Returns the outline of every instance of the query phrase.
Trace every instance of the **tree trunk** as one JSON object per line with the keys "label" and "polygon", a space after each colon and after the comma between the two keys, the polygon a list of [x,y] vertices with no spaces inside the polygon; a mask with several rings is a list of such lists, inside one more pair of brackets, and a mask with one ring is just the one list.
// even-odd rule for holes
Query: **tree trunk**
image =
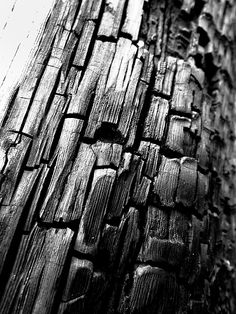
{"label": "tree trunk", "polygon": [[0,193],[1,205],[0,214],[1,230],[0,235],[1,313],[78,313],[82,314],[123,313],[129,314],[180,313],[235,313],[235,292],[234,269],[236,259],[235,240],[236,235],[235,140],[235,38],[236,6],[233,0],[208,1],[198,0],[109,0],[57,0],[49,17],[43,27],[24,75],[7,102],[2,101],[1,112],[0,154],[1,158]]}

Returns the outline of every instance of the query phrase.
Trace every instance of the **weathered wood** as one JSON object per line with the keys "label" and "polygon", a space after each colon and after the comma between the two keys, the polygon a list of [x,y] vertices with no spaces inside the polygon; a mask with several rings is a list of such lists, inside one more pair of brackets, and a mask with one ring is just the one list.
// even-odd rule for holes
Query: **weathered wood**
{"label": "weathered wood", "polygon": [[[235,181],[235,105],[234,26],[236,7],[233,1],[216,1],[94,0],[71,1],[57,0],[41,29],[32,51],[25,73],[9,95],[1,95],[0,129],[0,247],[2,295],[0,306],[2,313],[130,313],[173,313],[179,314],[194,312],[235,313],[233,295],[235,259]],[[16,60],[15,55],[9,68],[12,72]],[[22,0],[18,0],[9,17]],[[22,41],[20,51],[25,47]]]}
{"label": "weathered wood", "polygon": [[121,146],[117,144],[114,144],[98,142],[96,144],[90,145],[82,143],[80,147],[72,168],[69,175],[60,199],[60,204],[59,204],[54,217],[55,221],[61,221],[66,222],[76,220],[80,218],[82,214],[83,210],[84,203],[87,192],[88,193],[87,189],[88,183],[93,174],[93,170],[95,166],[114,166],[118,167],[121,155]]}
{"label": "weathered wood", "polygon": [[[34,218],[35,218],[36,210],[41,191],[43,187],[43,183],[47,174],[48,169],[42,166],[40,168],[33,171],[24,171],[12,198],[11,205],[2,205],[0,212],[1,232],[1,236],[0,249],[1,255],[0,259],[1,261],[0,274],[10,247],[17,228],[21,219],[22,213],[27,213],[27,218],[24,227],[24,231],[31,231]],[[36,190],[35,196],[32,192],[32,188]]]}

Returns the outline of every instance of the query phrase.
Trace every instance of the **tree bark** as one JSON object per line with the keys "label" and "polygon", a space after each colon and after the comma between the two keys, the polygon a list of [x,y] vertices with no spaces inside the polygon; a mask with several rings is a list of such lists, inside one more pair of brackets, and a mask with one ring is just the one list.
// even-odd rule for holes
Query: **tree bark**
{"label": "tree bark", "polygon": [[1,105],[0,160],[0,217],[1,229],[0,233],[1,313],[99,313],[153,314],[158,313],[235,313],[235,263],[236,259],[235,240],[236,236],[235,137],[235,28],[236,4],[231,0],[212,1],[192,0],[106,0],[57,0],[37,42],[23,78],[15,89],[6,105]]}

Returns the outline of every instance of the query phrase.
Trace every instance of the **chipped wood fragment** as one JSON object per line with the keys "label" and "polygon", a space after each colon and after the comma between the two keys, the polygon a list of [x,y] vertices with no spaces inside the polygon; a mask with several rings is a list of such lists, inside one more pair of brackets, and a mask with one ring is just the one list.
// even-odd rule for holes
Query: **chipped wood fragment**
{"label": "chipped wood fragment", "polygon": [[197,182],[196,201],[196,205],[195,205],[197,212],[201,215],[202,215],[207,212],[209,205],[208,207],[209,187],[209,176],[203,174],[198,171],[197,178]]}
{"label": "chipped wood fragment", "polygon": [[49,157],[50,155],[51,149],[56,132],[63,115],[63,113],[65,106],[65,98],[62,96],[55,95],[49,111],[46,117],[41,122],[40,133],[33,138],[32,145],[29,156],[27,162],[27,167],[32,167],[39,166],[42,160],[49,161]]}
{"label": "chipped wood fragment", "polygon": [[188,221],[186,217],[182,214],[176,211],[172,211],[170,215],[165,210],[161,210],[155,207],[151,206],[148,209],[148,215],[146,223],[145,232],[145,239],[143,244],[139,253],[138,259],[143,262],[147,262],[150,261],[158,263],[161,265],[168,265],[174,267],[179,267],[180,263],[183,258],[184,252],[186,248],[186,241],[188,238]]}
{"label": "chipped wood fragment", "polygon": [[166,148],[167,148],[172,151],[176,152],[182,155],[185,155],[185,151],[188,147],[185,148],[186,142],[188,138],[188,129],[190,129],[191,124],[191,120],[187,118],[178,116],[171,116],[169,124],[169,127],[167,136],[165,144]]}
{"label": "chipped wood fragment", "polygon": [[198,112],[202,110],[203,106],[203,93],[202,86],[200,86],[196,80],[192,75],[190,78],[189,88],[191,93],[192,101],[191,105],[192,109],[198,111]]}
{"label": "chipped wood fragment", "polygon": [[138,210],[132,207],[131,207],[126,215],[123,217],[119,227],[120,231],[120,239],[119,244],[120,248],[122,248],[120,256],[119,255],[117,259],[118,263],[118,267],[117,271],[118,275],[123,274],[127,266],[128,267],[132,263],[135,257],[137,248],[138,246],[140,235],[139,224],[138,226],[139,215]]}
{"label": "chipped wood fragment", "polygon": [[141,113],[145,103],[146,94],[147,94],[148,85],[140,80],[136,89],[135,97],[133,101],[134,103],[134,107],[133,114],[132,118],[130,122],[129,130],[127,138],[127,142],[126,147],[131,147],[134,145],[139,124],[140,116],[141,118]]}
{"label": "chipped wood fragment", "polygon": [[67,181],[63,188],[60,198],[60,202],[57,209],[55,213],[54,220],[60,222],[68,222],[80,219],[81,215],[82,215],[85,198],[87,192],[87,188],[89,180],[92,176],[94,167],[96,160],[96,156],[91,146],[87,144],[81,143],[79,150],[67,179]]}
{"label": "chipped wood fragment", "polygon": [[141,141],[140,144],[138,151],[141,155],[141,156],[145,161],[145,166],[144,175],[145,175],[150,178],[153,179],[153,177],[157,175],[158,169],[159,154],[160,146],[149,142],[143,141]]}
{"label": "chipped wood fragment", "polygon": [[63,53],[60,59],[60,60],[62,64],[61,69],[61,73],[64,73],[65,77],[68,74],[70,66],[73,65],[73,57],[75,53],[77,45],[78,45],[78,39],[75,33],[71,32],[68,38],[64,50],[63,48]]}
{"label": "chipped wood fragment", "polygon": [[180,171],[178,185],[177,191],[176,200],[177,203],[181,203],[184,207],[192,207],[194,204],[196,192],[197,180],[197,162],[194,158],[183,157],[180,162]]}
{"label": "chipped wood fragment", "polygon": [[144,50],[144,62],[142,71],[141,75],[140,80],[143,81],[148,84],[150,83],[151,77],[153,72],[154,62],[154,55],[147,50]]}
{"label": "chipped wood fragment", "polygon": [[157,204],[159,201],[162,206],[170,207],[174,207],[175,205],[175,194],[177,187],[180,168],[180,163],[179,159],[169,159],[163,156],[162,155],[161,163],[159,169],[158,174],[154,179],[154,186],[153,191]]}
{"label": "chipped wood fragment", "polygon": [[187,113],[191,113],[191,91],[189,87],[189,83],[191,72],[191,67],[189,63],[182,60],[178,60],[177,63],[177,71],[175,77],[175,81],[173,94],[171,102],[171,109],[176,111],[179,112]]}
{"label": "chipped wood fragment", "polygon": [[201,221],[196,218],[196,217],[192,215],[190,223],[190,227],[188,233],[188,244],[189,242],[188,249],[188,253],[184,262],[182,266],[181,277],[186,278],[188,283],[191,284],[196,280],[200,273],[200,252],[199,248],[200,242],[200,233],[202,229],[202,225]]}
{"label": "chipped wood fragment", "polygon": [[127,203],[130,197],[131,186],[132,186],[140,160],[140,157],[136,155],[132,155],[131,153],[124,153],[123,158],[122,156],[121,164],[117,172],[117,177],[114,185],[114,189],[111,198],[109,206],[107,213],[107,218],[109,219],[121,217],[124,207]]}
{"label": "chipped wood fragment", "polygon": [[86,296],[82,296],[67,302],[61,302],[57,313],[60,314],[70,313],[74,313],[78,312],[82,314],[86,314]]}
{"label": "chipped wood fragment", "polygon": [[100,167],[105,166],[113,166],[117,168],[118,168],[121,159],[122,149],[122,145],[114,143],[108,143],[100,141],[99,140],[96,144],[92,145],[92,149],[96,155],[96,166]]}
{"label": "chipped wood fragment", "polygon": [[177,59],[169,56],[165,59],[167,60],[162,60],[158,61],[157,68],[156,77],[155,75],[154,92],[167,97],[170,97],[172,91],[174,78],[176,69],[176,65]]}
{"label": "chipped wood fragment", "polygon": [[91,20],[95,20],[95,21],[99,18],[99,14],[101,9],[102,4],[102,0],[92,0],[90,1],[86,0],[82,0],[79,10],[78,15],[77,15],[73,25],[73,31],[74,31],[79,35],[81,31],[81,29],[86,21]]}
{"label": "chipped wood fragment", "polygon": [[0,181],[1,185],[0,190],[0,197],[1,203],[5,205],[9,205],[11,201],[19,180],[22,174],[24,167],[25,156],[26,156],[30,146],[31,142],[31,138],[23,135],[20,136],[18,143],[12,143],[8,137],[7,131],[6,134],[2,134],[2,138],[0,139],[1,143],[1,155],[2,159],[0,163],[1,169]]}
{"label": "chipped wood fragment", "polygon": [[[20,96],[20,91],[19,91],[17,96],[11,109],[9,113],[9,115],[6,119],[4,126],[4,130],[6,131],[11,130],[18,132],[22,129],[22,124],[25,116],[29,107],[30,101],[30,97],[22,96]],[[15,139],[18,135],[19,134],[15,133],[14,135]]]}
{"label": "chipped wood fragment", "polygon": [[96,252],[101,230],[100,230],[103,219],[106,213],[108,203],[116,175],[116,171],[112,169],[95,169],[91,189],[87,200],[81,220],[77,237],[75,245],[75,250],[84,253],[94,254]]}
{"label": "chipped wood fragment", "polygon": [[104,298],[106,295],[107,290],[109,286],[109,278],[106,274],[106,273],[99,271],[94,271],[92,281],[91,279],[90,289],[87,295],[88,302],[87,303],[87,313],[91,312],[92,310],[95,314],[99,314],[100,308],[101,310],[101,305],[104,300]]}
{"label": "chipped wood fragment", "polygon": [[148,197],[151,184],[151,180],[148,178],[144,176],[142,176],[142,171],[144,167],[144,162],[142,159],[141,162],[139,164],[135,181],[134,189],[133,193],[132,198],[135,203],[136,204],[140,206],[145,206]]}
{"label": "chipped wood fragment", "polygon": [[145,239],[140,250],[138,258],[141,261],[156,261],[158,260],[157,251],[155,248],[156,245],[158,245],[156,240],[161,239],[167,239],[168,237],[168,228],[169,216],[167,212],[159,209],[153,206],[149,206],[148,208],[146,225],[145,226]]}
{"label": "chipped wood fragment", "polygon": [[112,61],[115,50],[116,43],[104,42],[96,39],[94,46],[93,52],[85,71],[84,75],[79,86],[77,93],[73,96],[69,105],[67,113],[70,114],[80,114],[85,116],[92,96],[95,92],[98,80],[103,78],[103,71],[105,71],[107,67],[109,68],[111,60]]}
{"label": "chipped wood fragment", "polygon": [[199,166],[206,171],[209,169],[211,157],[210,142],[211,131],[209,129],[203,128],[201,134],[201,140],[198,146],[197,152],[196,153],[196,157],[199,163]]}
{"label": "chipped wood fragment", "polygon": [[143,64],[140,59],[136,59],[130,79],[127,89],[126,94],[124,101],[118,127],[118,129],[121,133],[124,138],[126,138],[134,117],[134,114],[137,109],[138,102],[134,100],[136,89],[137,91],[137,86],[140,76],[141,71]]}
{"label": "chipped wood fragment", "polygon": [[[69,71],[67,75],[62,70],[60,74],[60,79],[58,83],[58,88],[57,86],[56,94],[65,96],[66,95],[72,95],[77,93],[82,71],[77,68],[73,66],[72,66]],[[67,105],[69,102],[69,100],[67,100]]]}
{"label": "chipped wood fragment", "polygon": [[132,102],[139,77],[141,71],[142,63],[139,59],[136,59],[135,65],[133,66],[135,55],[137,51],[137,47],[132,44],[131,40],[125,38],[121,38],[118,42],[115,56],[113,61],[111,65],[112,71],[110,71],[107,81],[106,89],[106,93],[102,101],[104,108],[103,114],[102,121],[116,124],[118,122],[119,114],[122,108],[123,102],[125,98],[126,106],[128,101]]}
{"label": "chipped wood fragment", "polygon": [[121,23],[122,19],[123,11],[125,4],[126,0],[106,0],[105,9],[103,14],[102,17],[98,31],[98,37],[103,36],[108,37],[117,38]]}
{"label": "chipped wood fragment", "polygon": [[49,109],[51,105],[51,101],[50,99],[53,95],[54,91],[57,86],[57,82],[59,75],[59,69],[55,67],[47,65],[40,82],[40,84],[33,99],[33,102],[29,109],[26,120],[23,127],[23,132],[32,136],[37,135],[38,129],[40,125],[44,115],[46,114]]}
{"label": "chipped wood fragment", "polygon": [[52,48],[52,50],[48,63],[48,65],[56,68],[61,68],[62,64],[63,64],[63,70],[64,69],[68,68],[62,63],[64,63],[66,59],[70,56],[74,48],[77,39],[70,32],[62,27],[58,27],[58,28]]}
{"label": "chipped wood fragment", "polygon": [[62,298],[62,302],[66,302],[70,300],[75,299],[86,294],[88,291],[93,274],[93,263],[87,260],[82,260],[75,257],[72,257],[67,279],[64,290]]}
{"label": "chipped wood fragment", "polygon": [[186,244],[188,240],[189,220],[188,216],[185,214],[177,210],[173,210],[170,214],[169,231],[169,238],[173,241],[178,241]]}
{"label": "chipped wood fragment", "polygon": [[160,268],[156,267],[152,267],[148,265],[141,265],[136,268],[134,275],[134,281],[131,293],[129,305],[130,309],[130,313],[148,313],[152,314],[157,313],[173,313],[177,308],[178,288],[175,276],[167,272]]}
{"label": "chipped wood fragment", "polygon": [[122,33],[127,34],[131,37],[133,41],[137,41],[138,39],[139,30],[141,22],[143,5],[144,1],[145,0],[128,0],[128,3],[125,17],[124,24],[121,29]]}
{"label": "chipped wood fragment", "polygon": [[120,231],[118,227],[107,224],[106,224],[103,229],[103,230],[100,241],[99,240],[98,252],[98,257],[99,261],[101,260],[102,264],[108,268],[109,270],[114,271],[114,266],[116,261],[118,249],[119,247]]}
{"label": "chipped wood fragment", "polygon": [[203,127],[210,130],[211,128],[211,112],[212,100],[210,96],[205,94],[202,100],[202,123]]}
{"label": "chipped wood fragment", "polygon": [[[131,40],[122,37],[118,40],[114,57],[111,55],[99,80],[95,95],[94,103],[90,115],[85,135],[86,137],[93,138],[96,132],[102,125],[102,123],[108,123],[116,128],[120,118],[118,133],[122,133],[121,136],[126,136],[130,125],[132,117],[136,108],[129,108],[130,102],[133,102],[134,95],[138,81],[142,65],[142,63],[138,58],[133,69],[133,64],[137,48],[136,46],[132,44]],[[126,115],[131,116],[128,120]],[[138,102],[134,102],[135,107]],[[124,100],[125,100],[125,104],[123,105]],[[124,111],[122,109],[124,105]]]}
{"label": "chipped wood fragment", "polygon": [[85,63],[86,58],[88,53],[89,48],[94,31],[95,27],[95,23],[92,21],[89,20],[85,22],[78,44],[73,61],[73,65],[79,67],[83,67]]}
{"label": "chipped wood fragment", "polygon": [[144,124],[143,137],[147,139],[151,139],[152,140],[161,142],[164,134],[164,132],[166,125],[166,121],[169,109],[169,105],[168,101],[164,99],[159,97],[153,96],[151,102],[150,108]]}
{"label": "chipped wood fragment", "polygon": [[49,183],[48,192],[43,203],[41,207],[40,214],[42,221],[47,222],[52,222],[54,219],[55,212],[59,204],[59,200],[61,196],[62,190],[64,189],[65,181],[71,170],[75,153],[75,151],[79,141],[79,135],[81,131],[83,124],[83,120],[78,119],[74,118],[67,118],[64,122],[58,144],[51,162],[52,162],[52,171],[53,171],[51,179]]}

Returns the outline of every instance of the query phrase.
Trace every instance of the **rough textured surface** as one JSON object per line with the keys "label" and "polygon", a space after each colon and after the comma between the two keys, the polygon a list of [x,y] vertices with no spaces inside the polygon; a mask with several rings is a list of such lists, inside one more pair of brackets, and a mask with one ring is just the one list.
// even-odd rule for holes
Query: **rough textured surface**
{"label": "rough textured surface", "polygon": [[1,106],[0,129],[0,308],[2,314],[27,313],[141,314],[162,313],[235,313],[236,209],[235,80],[236,4],[231,0],[210,1],[168,0],[93,0],[71,1],[57,0],[38,41],[26,72],[6,104]]}

